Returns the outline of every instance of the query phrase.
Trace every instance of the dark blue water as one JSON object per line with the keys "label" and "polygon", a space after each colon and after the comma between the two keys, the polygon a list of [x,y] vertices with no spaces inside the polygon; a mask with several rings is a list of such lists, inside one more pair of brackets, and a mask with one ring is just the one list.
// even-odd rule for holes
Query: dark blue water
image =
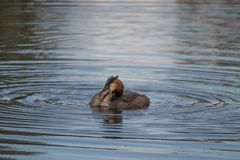
{"label": "dark blue water", "polygon": [[[60,1],[12,1],[2,0],[0,4],[0,160],[41,160],[45,159],[58,160],[75,160],[84,159],[99,160],[122,159],[141,160],[150,159],[177,160],[181,159],[188,160],[238,160],[240,156],[240,28],[240,3],[236,1],[219,0],[209,1],[200,0],[194,1],[190,0],[122,1],[113,0],[85,1],[78,0]],[[119,75],[127,90],[135,91],[148,95],[152,101],[149,109],[120,111],[102,111],[92,110],[88,104],[92,96],[102,88],[107,78],[112,75]]]}

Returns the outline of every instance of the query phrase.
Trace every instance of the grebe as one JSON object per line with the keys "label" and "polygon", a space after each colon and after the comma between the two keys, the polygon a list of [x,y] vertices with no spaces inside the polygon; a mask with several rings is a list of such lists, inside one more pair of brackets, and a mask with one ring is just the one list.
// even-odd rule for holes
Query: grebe
{"label": "grebe", "polygon": [[103,90],[98,93],[94,96],[90,102],[90,106],[93,107],[115,108],[118,109],[130,109],[145,108],[149,106],[150,102],[149,98],[145,95],[142,95],[135,92],[124,92],[124,86],[121,80],[117,78],[119,77],[117,76],[112,76],[110,77],[109,77],[105,84]]}

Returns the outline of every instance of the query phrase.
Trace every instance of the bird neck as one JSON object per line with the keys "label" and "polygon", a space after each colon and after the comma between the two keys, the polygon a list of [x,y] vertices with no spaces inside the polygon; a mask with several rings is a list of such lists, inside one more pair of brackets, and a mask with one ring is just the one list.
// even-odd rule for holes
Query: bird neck
{"label": "bird neck", "polygon": [[110,95],[106,96],[103,100],[100,105],[103,106],[109,106],[111,101],[112,101],[112,97],[113,96]]}

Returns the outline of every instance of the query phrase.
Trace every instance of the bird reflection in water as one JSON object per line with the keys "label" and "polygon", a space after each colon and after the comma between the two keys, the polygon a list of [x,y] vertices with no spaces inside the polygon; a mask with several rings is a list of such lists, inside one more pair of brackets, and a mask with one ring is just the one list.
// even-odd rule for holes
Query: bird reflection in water
{"label": "bird reflection in water", "polygon": [[97,107],[98,108],[93,108],[92,107],[93,111],[97,112],[98,117],[100,115],[103,120],[103,123],[106,124],[122,124],[122,119],[123,121],[122,114],[122,110],[120,109],[109,109]]}
{"label": "bird reflection in water", "polygon": [[89,104],[92,108],[94,110],[100,113],[103,113],[103,117],[105,125],[106,124],[118,124],[122,123],[122,110],[142,109],[148,107],[150,103],[150,99],[145,95],[136,93],[137,92],[126,91],[124,90],[124,86],[122,82],[118,77],[119,76],[112,76],[107,79],[103,88],[103,89],[94,96],[92,98]]}

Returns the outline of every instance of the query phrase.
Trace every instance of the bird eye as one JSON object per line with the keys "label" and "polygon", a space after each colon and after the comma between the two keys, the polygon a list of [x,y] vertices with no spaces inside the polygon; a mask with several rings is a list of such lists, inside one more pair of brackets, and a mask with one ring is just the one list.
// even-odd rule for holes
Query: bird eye
{"label": "bird eye", "polygon": [[113,94],[117,97],[121,97],[123,93],[122,90],[115,90],[111,93],[115,93]]}

